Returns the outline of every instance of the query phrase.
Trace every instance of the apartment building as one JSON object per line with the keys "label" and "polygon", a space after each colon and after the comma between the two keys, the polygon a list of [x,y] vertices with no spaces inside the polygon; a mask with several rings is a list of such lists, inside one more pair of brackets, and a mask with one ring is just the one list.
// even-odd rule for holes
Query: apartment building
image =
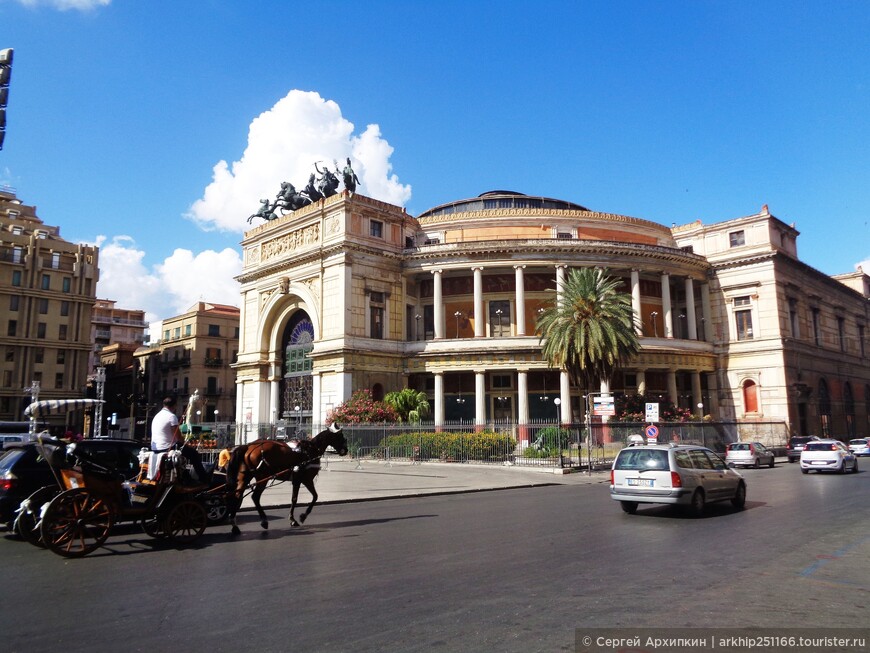
{"label": "apartment building", "polygon": [[93,309],[92,316],[91,338],[94,345],[89,368],[93,369],[100,364],[100,351],[105,347],[111,344],[133,345],[142,346],[146,340],[147,326],[144,310],[118,308],[114,300],[104,299],[97,299]]}
{"label": "apartment building", "polygon": [[[59,227],[49,226],[37,217],[36,207],[24,204],[9,187],[0,190],[0,336],[0,420],[20,420],[34,390],[38,390],[39,399],[83,398],[87,377],[90,371],[92,314],[98,277],[98,248],[88,245],[71,243],[61,237]],[[81,423],[81,416],[72,414],[53,418],[49,423],[58,426]]]}
{"label": "apartment building", "polygon": [[235,372],[231,367],[237,358],[239,335],[239,309],[233,306],[204,302],[199,302],[184,313],[164,320],[159,340],[137,350],[134,355],[143,378],[149,417],[158,409],[163,398],[168,395],[177,395],[181,410],[187,404],[195,391],[203,400],[198,419],[203,422],[223,421],[232,422],[235,417]]}

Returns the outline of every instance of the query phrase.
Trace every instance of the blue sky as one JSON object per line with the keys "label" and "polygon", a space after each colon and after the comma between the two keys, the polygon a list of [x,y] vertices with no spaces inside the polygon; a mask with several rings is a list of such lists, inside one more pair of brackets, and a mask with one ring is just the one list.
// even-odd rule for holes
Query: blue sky
{"label": "blue sky", "polygon": [[101,244],[101,278],[97,294],[157,319],[179,313],[199,299],[236,304],[241,236],[261,197],[273,197],[282,179],[303,187],[314,161],[354,160],[364,194],[406,206],[413,216],[442,203],[500,188],[569,200],[596,210],[670,223],[715,222],[758,212],[764,206],[800,231],[799,254],[804,261],[827,274],[850,272],[861,262],[870,271],[870,38],[870,2],[558,2],[388,1],[48,0],[0,0],[0,48],[15,48],[5,145],[0,154],[0,180],[67,239]]}

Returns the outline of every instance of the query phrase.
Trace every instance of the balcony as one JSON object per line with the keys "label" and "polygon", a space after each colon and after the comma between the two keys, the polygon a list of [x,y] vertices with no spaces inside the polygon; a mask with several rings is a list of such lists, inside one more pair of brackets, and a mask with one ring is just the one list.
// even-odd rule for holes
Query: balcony
{"label": "balcony", "polygon": [[224,361],[222,358],[206,357],[204,364],[207,367],[221,367],[224,365]]}

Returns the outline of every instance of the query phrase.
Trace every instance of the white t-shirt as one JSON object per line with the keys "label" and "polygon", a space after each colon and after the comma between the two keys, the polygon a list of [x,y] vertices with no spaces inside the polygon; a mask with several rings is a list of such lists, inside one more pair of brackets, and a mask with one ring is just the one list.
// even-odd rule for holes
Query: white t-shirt
{"label": "white t-shirt", "polygon": [[174,430],[179,425],[179,421],[176,415],[169,408],[163,407],[155,416],[152,422],[151,429],[151,449],[155,451],[169,449],[175,441],[174,436]]}

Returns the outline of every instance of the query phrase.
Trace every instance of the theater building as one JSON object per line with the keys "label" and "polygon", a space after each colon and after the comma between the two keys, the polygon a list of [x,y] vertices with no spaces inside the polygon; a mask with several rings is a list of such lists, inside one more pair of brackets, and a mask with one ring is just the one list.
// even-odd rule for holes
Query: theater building
{"label": "theater building", "polygon": [[[559,419],[565,423],[584,419],[586,392],[639,393],[665,397],[699,415],[712,415],[714,419],[782,421],[791,432],[869,434],[870,381],[865,348],[868,319],[868,277],[861,272],[830,278],[798,260],[797,231],[766,211],[710,226],[698,223],[672,228],[639,218],[594,211],[572,202],[494,190],[474,198],[445,203],[414,217],[399,207],[358,195],[339,194],[251,229],[244,236],[236,410],[239,421],[253,424],[300,417],[321,424],[330,410],[359,389],[369,389],[377,400],[390,391],[410,387],[428,393],[436,426],[462,419],[481,426],[496,422],[528,423]],[[537,313],[555,298],[569,268],[600,266],[621,280],[636,312],[642,351],[601,388],[572,388],[566,373],[547,366],[535,330]]]}

